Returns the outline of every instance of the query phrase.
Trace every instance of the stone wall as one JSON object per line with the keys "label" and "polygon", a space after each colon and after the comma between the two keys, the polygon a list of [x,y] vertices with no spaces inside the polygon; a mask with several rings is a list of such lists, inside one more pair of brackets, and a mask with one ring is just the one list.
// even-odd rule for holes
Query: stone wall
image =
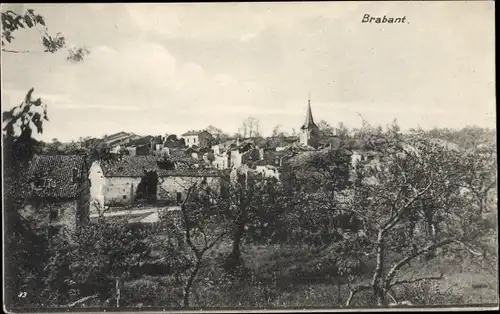
{"label": "stone wall", "polygon": [[77,217],[79,223],[83,225],[87,224],[90,220],[90,211],[91,191],[90,193],[91,185],[91,181],[85,176],[82,180],[81,189],[77,201],[78,214]]}
{"label": "stone wall", "polygon": [[[160,192],[162,198],[165,199],[165,195],[168,200],[177,202],[179,196],[179,201],[184,201],[187,194],[188,189],[196,183],[196,184],[200,185],[203,181],[205,177],[175,177],[167,177],[159,178],[159,186],[158,193],[160,199]],[[217,177],[206,177],[206,184],[210,187],[212,191],[220,191],[221,178]]]}
{"label": "stone wall", "polygon": [[38,202],[32,201],[23,208],[21,215],[32,218],[41,225],[57,225],[65,227],[71,230],[75,230],[77,222],[77,200],[61,200],[57,201],[53,200],[41,200]]}
{"label": "stone wall", "polygon": [[107,206],[125,206],[133,204],[135,198],[135,194],[138,186],[141,180],[141,177],[110,177],[105,179],[104,187],[103,191],[104,197],[104,204]]}

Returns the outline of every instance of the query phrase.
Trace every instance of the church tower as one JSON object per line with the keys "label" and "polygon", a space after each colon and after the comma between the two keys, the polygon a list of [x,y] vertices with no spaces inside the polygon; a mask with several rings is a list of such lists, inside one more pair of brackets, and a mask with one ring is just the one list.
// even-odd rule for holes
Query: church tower
{"label": "church tower", "polygon": [[308,104],[305,121],[303,125],[301,126],[300,131],[300,144],[317,148],[319,141],[319,130],[318,126],[314,122],[310,102],[310,98],[309,96]]}

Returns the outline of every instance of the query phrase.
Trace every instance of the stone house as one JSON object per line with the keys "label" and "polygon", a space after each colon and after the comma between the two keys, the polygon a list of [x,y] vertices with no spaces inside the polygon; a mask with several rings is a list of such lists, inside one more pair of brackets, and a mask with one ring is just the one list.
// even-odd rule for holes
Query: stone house
{"label": "stone house", "polygon": [[121,132],[114,134],[105,137],[100,141],[103,143],[110,146],[112,148],[116,148],[114,147],[125,145],[137,139],[141,138],[142,137],[133,133]]}
{"label": "stone house", "polygon": [[224,152],[220,153],[214,153],[214,159],[212,163],[213,167],[217,169],[221,169],[221,170],[230,168],[231,161],[230,158],[230,154],[226,153],[227,152]]}
{"label": "stone house", "polygon": [[184,201],[188,190],[194,184],[209,186],[211,190],[217,193],[220,189],[223,173],[214,169],[209,169],[182,167],[182,165],[166,166],[154,156],[124,156],[121,160],[96,164],[92,171],[96,172],[101,171],[103,175],[103,186],[104,204],[108,206],[131,206],[139,202],[146,201],[154,203],[159,201],[167,203],[174,204]]}
{"label": "stone house", "polygon": [[233,168],[238,167],[245,164],[250,161],[254,161],[259,160],[263,157],[260,154],[264,152],[257,148],[253,143],[249,142],[244,142],[236,147],[230,150],[230,162],[229,167]]}
{"label": "stone house", "polygon": [[280,178],[280,168],[274,165],[270,164],[267,163],[266,160],[262,159],[263,160],[257,160],[259,161],[253,163],[253,167],[254,166],[256,171],[261,174],[264,178],[274,178],[278,180],[279,182]]}
{"label": "stone house", "polygon": [[70,155],[35,155],[22,172],[21,178],[22,186],[19,192],[27,201],[21,213],[24,217],[34,217],[40,226],[63,227],[71,231],[88,223],[90,218],[90,191],[89,168],[84,156]]}
{"label": "stone house", "polygon": [[196,146],[202,148],[202,147],[206,148],[210,148],[211,146],[212,135],[207,131],[204,130],[198,131],[191,130],[181,135],[181,138],[185,140],[185,145],[189,147]]}

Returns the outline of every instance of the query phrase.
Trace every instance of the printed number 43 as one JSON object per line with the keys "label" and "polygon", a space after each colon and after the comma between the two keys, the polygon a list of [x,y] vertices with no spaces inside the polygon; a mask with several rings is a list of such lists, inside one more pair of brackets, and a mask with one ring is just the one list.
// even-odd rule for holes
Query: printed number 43
{"label": "printed number 43", "polygon": [[21,292],[17,295],[19,296],[17,297],[24,298],[27,296],[27,292]]}

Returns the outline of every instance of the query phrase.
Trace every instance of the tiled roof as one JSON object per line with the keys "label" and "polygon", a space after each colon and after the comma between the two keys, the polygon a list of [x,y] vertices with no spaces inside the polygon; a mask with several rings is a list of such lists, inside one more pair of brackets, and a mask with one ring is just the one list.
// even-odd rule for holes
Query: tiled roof
{"label": "tiled roof", "polygon": [[108,136],[107,136],[101,139],[102,142],[106,143],[125,142],[129,140],[134,140],[140,138],[140,136],[133,133],[121,132],[115,134]]}
{"label": "tiled roof", "polygon": [[[175,176],[188,176],[190,177],[219,176],[223,175],[219,171],[212,169],[180,169],[170,170],[160,169],[157,163],[158,159],[154,156],[124,156],[119,160],[100,163],[105,177],[144,177],[144,170],[152,171],[156,171],[160,177]],[[186,160],[188,163],[190,159],[182,159],[182,161]]]}
{"label": "tiled roof", "polygon": [[86,172],[86,162],[84,156],[72,155],[35,155],[29,164],[22,173],[20,180],[23,187],[22,195],[35,197],[74,198],[78,195],[80,187],[80,182],[73,182],[73,169],[77,169],[79,177],[83,175],[83,179],[87,179],[88,173],[81,173],[82,169]]}
{"label": "tiled roof", "polygon": [[120,132],[104,137],[102,140],[107,141],[112,140],[126,136],[130,136],[134,134],[131,133],[123,132],[124,131]]}
{"label": "tiled roof", "polygon": [[182,136],[191,136],[198,135],[202,133],[208,133],[207,131],[203,130],[191,130],[181,135]]}
{"label": "tiled roof", "polygon": [[153,136],[150,135],[142,137],[136,139],[132,139],[131,141],[127,143],[127,146],[136,146],[154,144],[158,144],[162,142],[161,140],[161,136]]}

